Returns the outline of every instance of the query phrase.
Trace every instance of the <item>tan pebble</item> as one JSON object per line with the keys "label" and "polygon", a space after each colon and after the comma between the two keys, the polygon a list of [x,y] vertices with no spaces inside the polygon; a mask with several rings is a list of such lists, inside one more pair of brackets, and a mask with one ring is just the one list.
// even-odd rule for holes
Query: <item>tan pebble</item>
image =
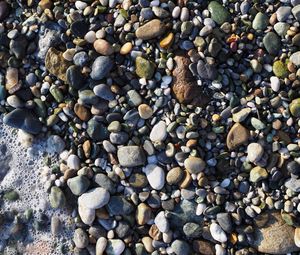
{"label": "tan pebble", "polygon": [[140,106],[139,104],[138,110],[139,114],[142,119],[148,119],[152,117],[153,113],[153,111],[151,107],[146,104],[141,104]]}
{"label": "tan pebble", "polygon": [[13,87],[17,85],[19,80],[18,79],[18,69],[10,67],[7,68],[6,77],[6,84],[5,86],[7,90],[9,90],[13,88]]}
{"label": "tan pebble", "polygon": [[174,38],[174,34],[172,32],[170,33],[160,41],[160,47],[162,48],[166,48],[170,47],[173,42]]}
{"label": "tan pebble", "polygon": [[90,111],[84,106],[80,104],[75,104],[74,109],[75,114],[83,121],[86,121],[90,119]]}
{"label": "tan pebble", "polygon": [[113,54],[114,51],[110,43],[103,39],[97,39],[94,43],[93,45],[95,50],[97,50],[95,51],[102,55],[106,55],[107,56]]}
{"label": "tan pebble", "polygon": [[38,5],[39,5],[39,6],[42,10],[49,9],[51,8],[53,4],[51,0],[41,0]]}
{"label": "tan pebble", "polygon": [[142,238],[142,243],[143,243],[145,248],[148,253],[152,253],[154,250],[153,246],[152,245],[152,240],[153,242],[152,238],[151,238],[147,236],[146,236]]}
{"label": "tan pebble", "polygon": [[132,49],[132,47],[133,47],[131,42],[128,42],[126,43],[121,47],[120,52],[121,55],[125,55],[129,53]]}
{"label": "tan pebble", "polygon": [[68,61],[72,61],[73,57],[75,54],[75,50],[74,48],[72,49],[67,49],[62,55],[64,59]]}

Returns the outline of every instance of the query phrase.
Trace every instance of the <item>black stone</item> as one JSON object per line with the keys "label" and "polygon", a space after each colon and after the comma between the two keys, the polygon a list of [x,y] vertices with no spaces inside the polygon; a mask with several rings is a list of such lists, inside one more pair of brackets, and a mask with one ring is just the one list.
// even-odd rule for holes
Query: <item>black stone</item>
{"label": "black stone", "polygon": [[89,29],[89,25],[84,21],[82,20],[78,20],[80,21],[76,21],[71,24],[70,28],[74,36],[79,37],[84,37],[86,33],[87,33]]}
{"label": "black stone", "polygon": [[69,85],[78,90],[84,87],[85,78],[81,72],[81,71],[80,67],[76,66],[77,65],[73,65],[68,68],[66,73],[67,77],[67,81]]}
{"label": "black stone", "polygon": [[19,35],[16,39],[12,40],[11,39],[10,45],[10,49],[12,53],[17,57],[15,58],[21,59],[25,57],[26,56],[26,52],[28,43],[27,38],[23,35]]}
{"label": "black stone", "polygon": [[291,173],[295,175],[299,175],[300,173],[300,163],[299,165],[296,161],[292,161],[288,163],[287,166],[287,170]]}
{"label": "black stone", "polygon": [[127,215],[133,212],[134,208],[132,204],[125,199],[124,197],[120,196],[112,196],[107,206],[108,211],[111,215],[115,216],[116,215]]}

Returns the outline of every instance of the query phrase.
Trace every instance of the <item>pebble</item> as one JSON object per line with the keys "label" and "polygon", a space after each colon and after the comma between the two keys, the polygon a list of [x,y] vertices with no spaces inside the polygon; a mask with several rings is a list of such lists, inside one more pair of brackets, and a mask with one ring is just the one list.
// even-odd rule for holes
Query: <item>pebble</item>
{"label": "pebble", "polygon": [[107,243],[106,250],[105,250],[107,255],[121,255],[122,253],[125,249],[125,245],[123,241],[119,239],[109,239]]}
{"label": "pebble", "polygon": [[144,165],[146,160],[144,152],[139,146],[123,146],[118,149],[117,154],[120,165],[126,167],[131,167],[140,166]]}
{"label": "pebble", "polygon": [[291,13],[291,7],[287,6],[282,6],[278,8],[276,12],[276,16],[278,21],[282,22],[286,21]]}
{"label": "pebble", "polygon": [[109,55],[113,54],[114,51],[110,43],[103,39],[98,39],[96,40],[95,40],[93,44],[94,48],[96,51],[98,53],[105,56],[109,56]]}
{"label": "pebble", "polygon": [[163,211],[162,211],[158,213],[155,218],[154,221],[155,224],[159,230],[160,231],[163,233],[167,233],[169,230],[169,224],[165,216],[165,212]]}
{"label": "pebble", "polygon": [[80,160],[78,156],[73,154],[69,155],[69,156],[67,160],[67,166],[71,169],[73,169],[78,170],[80,167]]}
{"label": "pebble", "polygon": [[257,143],[250,143],[247,148],[248,158],[249,161],[254,163],[259,161],[262,158],[264,151],[263,147],[259,144]]}
{"label": "pebble", "polygon": [[186,255],[190,254],[191,250],[190,251],[190,246],[185,241],[181,240],[178,240],[178,239],[173,242],[172,241],[171,247],[173,252],[177,255]]}
{"label": "pebble", "polygon": [[141,118],[143,119],[147,119],[151,118],[153,114],[153,110],[152,109],[149,105],[145,104],[140,104],[138,107],[138,111]]}
{"label": "pebble", "polygon": [[269,54],[274,55],[275,55],[280,51],[281,47],[281,42],[279,37],[273,32],[269,32],[264,36],[263,41],[264,46]]}
{"label": "pebble", "polygon": [[88,246],[89,242],[87,233],[81,228],[77,228],[74,233],[73,241],[74,241],[76,247],[82,249],[86,248]]}
{"label": "pebble", "polygon": [[154,39],[164,34],[166,30],[166,28],[165,24],[158,19],[153,19],[137,29],[135,33],[136,37],[143,40],[149,40]]}
{"label": "pebble", "polygon": [[201,172],[205,169],[206,164],[205,163],[201,158],[197,157],[194,157],[192,156],[185,159],[184,164],[185,168],[192,174],[197,174]]}
{"label": "pebble", "polygon": [[217,24],[221,25],[227,21],[231,20],[230,19],[230,15],[227,9],[218,2],[216,1],[211,1],[208,6],[208,9],[211,15],[211,17]]}
{"label": "pebble", "polygon": [[92,189],[81,195],[78,199],[78,203],[87,208],[92,209],[97,209],[101,208],[106,205],[109,201],[110,199],[110,195],[108,191],[103,188],[99,187],[101,188],[96,188]]}
{"label": "pebble", "polygon": [[104,78],[108,75],[111,70],[113,66],[113,63],[111,59],[107,56],[101,56],[97,58],[96,58],[92,66],[92,71],[90,74],[91,78],[94,80],[100,80]]}
{"label": "pebble", "polygon": [[300,51],[298,51],[294,53],[290,56],[289,60],[295,65],[298,66],[300,66]]}
{"label": "pebble", "polygon": [[107,245],[107,239],[105,237],[101,237],[97,240],[96,245],[96,255],[103,255]]}
{"label": "pebble", "polygon": [[160,121],[155,125],[153,126],[151,131],[150,134],[150,140],[153,142],[160,142],[164,141],[167,137],[167,127],[165,122],[164,121]]}
{"label": "pebble", "polygon": [[212,223],[210,226],[210,232],[214,240],[218,241],[219,242],[223,243],[227,241],[227,237],[225,233],[219,225],[215,223]]}
{"label": "pebble", "polygon": [[153,189],[160,190],[164,187],[165,183],[165,174],[164,170],[160,167],[154,164],[148,164],[143,170],[143,171],[146,175],[148,181],[150,185]]}
{"label": "pebble", "polygon": [[278,92],[280,88],[280,81],[278,77],[274,76],[273,75],[270,79],[271,85],[271,87],[274,92]]}
{"label": "pebble", "polygon": [[62,190],[59,188],[55,186],[52,186],[50,191],[49,198],[50,203],[52,208],[60,208],[64,207],[66,203],[66,199],[64,194]]}
{"label": "pebble", "polygon": [[253,30],[254,29],[259,31],[260,30],[265,30],[267,27],[269,23],[269,19],[267,15],[261,12],[258,12],[255,17],[252,23]]}
{"label": "pebble", "polygon": [[248,130],[245,127],[238,123],[235,123],[231,128],[227,136],[226,143],[229,150],[233,150],[244,144],[248,141],[250,134]]}
{"label": "pebble", "polygon": [[156,67],[154,63],[142,57],[138,56],[136,59],[135,66],[136,64],[136,74],[141,78],[150,79],[153,77],[155,70]]}
{"label": "pebble", "polygon": [[259,166],[257,166],[253,168],[250,172],[250,177],[249,179],[250,181],[255,183],[267,178],[268,177],[268,173],[267,173],[266,169],[263,168]]}

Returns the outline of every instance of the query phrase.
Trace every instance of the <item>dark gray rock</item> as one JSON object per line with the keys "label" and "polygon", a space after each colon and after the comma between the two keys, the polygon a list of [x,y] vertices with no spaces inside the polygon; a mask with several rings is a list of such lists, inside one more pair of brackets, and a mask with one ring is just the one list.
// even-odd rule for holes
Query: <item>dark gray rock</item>
{"label": "dark gray rock", "polygon": [[109,203],[107,204],[107,208],[109,213],[114,216],[117,215],[127,215],[133,212],[134,208],[132,204],[125,199],[125,197],[119,196],[112,196],[110,199]]}
{"label": "dark gray rock", "polygon": [[90,74],[90,75],[93,80],[100,80],[104,78],[108,75],[111,70],[113,66],[113,61],[107,56],[101,56],[97,58],[96,59],[92,66],[92,71]]}

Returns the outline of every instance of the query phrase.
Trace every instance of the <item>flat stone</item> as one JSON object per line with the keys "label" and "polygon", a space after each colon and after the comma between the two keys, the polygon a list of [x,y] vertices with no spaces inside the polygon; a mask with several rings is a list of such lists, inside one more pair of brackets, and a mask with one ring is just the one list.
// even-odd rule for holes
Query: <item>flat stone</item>
{"label": "flat stone", "polygon": [[126,197],[120,196],[112,196],[110,199],[108,204],[107,205],[107,209],[110,214],[114,216],[117,215],[129,215],[134,209],[133,205],[124,198]]}
{"label": "flat stone", "polygon": [[136,67],[136,74],[141,78],[150,79],[153,77],[155,70],[156,66],[153,62],[142,57],[138,56],[136,59],[135,63]]}
{"label": "flat stone", "polygon": [[80,175],[81,176],[78,176],[68,179],[67,184],[71,191],[74,195],[78,196],[84,193],[88,188],[90,184],[90,182],[88,178],[84,176]]}
{"label": "flat stone", "polygon": [[226,143],[229,150],[233,150],[244,144],[248,141],[250,134],[250,133],[245,127],[238,123],[235,123],[231,128],[227,136]]}
{"label": "flat stone", "polygon": [[174,185],[179,183],[182,179],[184,174],[183,170],[179,167],[174,167],[176,168],[173,168],[169,171],[168,171],[166,179],[168,184],[170,185]]}
{"label": "flat stone", "polygon": [[260,228],[255,228],[254,237],[255,237],[254,242],[254,246],[258,251],[262,253],[275,254],[285,254],[295,252],[300,250],[294,243],[294,235],[295,231],[294,227],[287,225],[283,220],[279,212],[275,212],[269,213],[269,219],[267,223],[264,227]]}
{"label": "flat stone", "polygon": [[294,192],[298,192],[296,193],[300,192],[300,179],[291,178],[289,179],[285,182],[285,187],[293,191]]}
{"label": "flat stone", "polygon": [[276,76],[276,77],[280,78],[284,78],[287,77],[289,72],[288,73],[287,65],[283,62],[280,60],[278,60],[273,63],[273,72]]}
{"label": "flat stone", "polygon": [[227,237],[225,232],[223,230],[218,224],[214,223],[213,222],[210,226],[210,232],[214,240],[215,240],[222,243],[227,241]]}
{"label": "flat stone", "polygon": [[178,239],[174,241],[171,245],[171,247],[173,251],[176,255],[189,255],[191,251],[190,250],[190,246],[186,241],[180,240],[178,240]]}
{"label": "flat stone", "polygon": [[233,121],[237,123],[243,122],[248,116],[251,112],[251,108],[247,107],[242,109],[238,112],[234,113],[232,117],[233,117]]}
{"label": "flat stone", "polygon": [[74,233],[73,240],[75,244],[76,247],[82,249],[83,249],[88,246],[89,242],[88,236],[86,232],[81,228],[77,228]]}
{"label": "flat stone", "polygon": [[292,13],[297,20],[300,21],[300,4],[296,5],[294,8],[293,6]]}
{"label": "flat stone", "polygon": [[145,164],[146,160],[144,152],[139,146],[124,146],[119,148],[117,154],[120,165],[124,167],[132,167],[141,166]]}
{"label": "flat stone", "polygon": [[300,66],[300,51],[298,51],[294,53],[290,56],[289,60],[294,64],[297,66]]}
{"label": "flat stone", "polygon": [[221,25],[226,22],[230,20],[230,15],[227,9],[222,5],[219,2],[215,1],[211,1],[208,6],[208,9],[211,15],[211,17],[217,24]]}
{"label": "flat stone", "polygon": [[153,126],[151,131],[150,134],[150,140],[153,142],[161,142],[165,140],[167,136],[167,127],[165,122],[163,121],[159,121],[158,123]]}
{"label": "flat stone", "polygon": [[61,52],[52,47],[50,47],[46,55],[45,62],[45,66],[48,71],[55,76],[60,79],[66,82],[67,81],[67,77],[66,72],[68,68],[71,64],[72,63],[68,61],[63,58],[63,52]]}
{"label": "flat stone", "polygon": [[82,204],[81,205],[90,209],[97,209],[101,208],[106,205],[109,201],[110,200],[110,196],[109,192],[105,189],[100,187],[101,188],[96,188],[92,189],[85,193],[81,195],[78,199],[78,203]]}
{"label": "flat stone", "polygon": [[231,218],[229,213],[218,213],[217,215],[217,219],[218,223],[224,231],[230,234],[232,231],[233,227]]}
{"label": "flat stone", "polygon": [[164,211],[160,211],[156,216],[154,220],[155,225],[156,225],[160,232],[165,233],[167,233],[169,230],[169,223],[166,217],[165,218],[165,213]]}
{"label": "flat stone", "polygon": [[52,186],[50,191],[49,198],[50,203],[52,208],[60,208],[64,207],[66,203],[66,199],[64,194],[62,190],[58,187],[54,186]]}
{"label": "flat stone", "polygon": [[176,98],[180,103],[189,104],[202,107],[206,106],[210,101],[210,96],[205,92],[203,90],[200,86],[198,86],[196,81],[188,67],[190,63],[190,59],[182,54],[178,55],[174,58],[176,65],[173,71],[173,84],[172,89],[174,94]]}
{"label": "flat stone", "polygon": [[202,233],[202,226],[199,225],[199,224],[191,222],[187,222],[183,227],[183,231],[187,238],[190,239],[200,238]]}
{"label": "flat stone", "polygon": [[137,29],[135,33],[137,38],[145,40],[148,40],[153,39],[159,37],[165,33],[166,29],[166,25],[158,19],[153,19]]}
{"label": "flat stone", "polygon": [[258,30],[265,30],[267,27],[269,23],[269,17],[265,14],[261,12],[258,12],[255,17],[252,23],[252,25],[253,29]]}
{"label": "flat stone", "polygon": [[87,133],[90,137],[91,138],[97,141],[101,141],[106,139],[108,137],[108,133],[107,129],[105,125],[99,122],[94,119],[90,119],[87,124]]}
{"label": "flat stone", "polygon": [[197,66],[197,71],[200,77],[200,78],[209,80],[213,80],[217,78],[217,70],[214,65],[206,64],[201,60],[199,60]]}
{"label": "flat stone", "polygon": [[81,68],[75,65],[73,65],[69,67],[66,72],[67,80],[68,84],[73,87],[73,88],[78,90],[84,87],[85,85],[85,79],[82,73],[81,72]]}
{"label": "flat stone", "polygon": [[268,178],[268,172],[263,168],[259,166],[257,166],[253,168],[250,172],[250,176],[249,180],[254,183],[258,182],[264,179]]}
{"label": "flat stone", "polygon": [[153,216],[151,208],[148,205],[144,203],[140,203],[137,208],[136,216],[136,220],[139,225],[144,225],[152,219],[153,219]]}
{"label": "flat stone", "polygon": [[4,116],[3,120],[4,124],[15,128],[22,129],[22,130],[31,134],[37,134],[41,132],[42,130],[42,124],[39,120],[32,112],[32,111],[25,109],[15,109],[9,113]]}
{"label": "flat stone", "polygon": [[105,100],[110,101],[114,99],[115,97],[111,90],[111,89],[108,85],[104,84],[98,84],[100,85],[96,85],[93,89],[93,92],[99,97]]}
{"label": "flat stone", "polygon": [[249,161],[254,163],[260,160],[263,155],[264,151],[264,148],[258,143],[250,143],[247,148],[248,158]]}
{"label": "flat stone", "polygon": [[289,6],[282,6],[278,8],[276,12],[276,16],[278,21],[283,22],[281,21],[286,21],[291,13],[291,7]]}
{"label": "flat stone", "polygon": [[85,207],[79,203],[78,206],[78,212],[81,219],[84,224],[88,225],[92,225],[94,221],[96,216],[95,211],[96,210]]}

